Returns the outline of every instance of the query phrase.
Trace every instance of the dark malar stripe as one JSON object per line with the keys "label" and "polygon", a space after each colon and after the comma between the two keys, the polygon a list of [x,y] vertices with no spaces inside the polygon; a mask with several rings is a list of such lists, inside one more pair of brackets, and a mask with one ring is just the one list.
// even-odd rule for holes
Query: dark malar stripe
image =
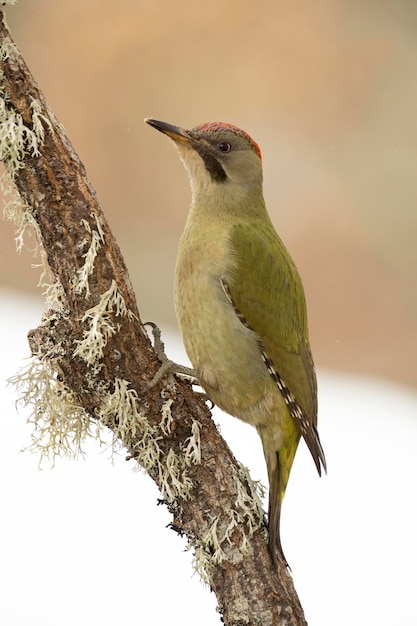
{"label": "dark malar stripe", "polygon": [[199,141],[194,143],[193,144],[193,148],[196,150],[203,160],[206,168],[210,175],[213,180],[217,182],[223,182],[227,179],[227,175],[223,167],[219,161],[208,146]]}

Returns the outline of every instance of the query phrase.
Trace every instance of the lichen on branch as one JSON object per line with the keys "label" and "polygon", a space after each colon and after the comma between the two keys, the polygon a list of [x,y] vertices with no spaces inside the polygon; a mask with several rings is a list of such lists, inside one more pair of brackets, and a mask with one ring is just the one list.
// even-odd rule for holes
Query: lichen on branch
{"label": "lichen on branch", "polygon": [[289,575],[284,566],[275,572],[268,552],[259,490],[235,459],[213,423],[204,399],[193,393],[190,384],[180,381],[164,386],[164,381],[149,385],[159,367],[159,361],[141,321],[125,263],[82,164],[11,39],[0,8],[0,153],[8,178],[3,178],[3,187],[14,183],[20,200],[10,186],[6,200],[5,215],[15,220],[17,246],[21,247],[31,228],[41,257],[43,282],[48,271],[51,277],[46,287],[48,308],[40,325],[28,334],[33,360],[14,380],[25,404],[31,405],[34,428],[33,445],[42,457],[53,461],[57,454],[80,455],[85,436],[99,436],[102,428],[109,428],[115,440],[155,481],[173,517],[172,527],[187,537],[189,546],[195,550],[195,565],[217,596],[225,625],[252,624],[298,626],[305,624],[303,612]]}

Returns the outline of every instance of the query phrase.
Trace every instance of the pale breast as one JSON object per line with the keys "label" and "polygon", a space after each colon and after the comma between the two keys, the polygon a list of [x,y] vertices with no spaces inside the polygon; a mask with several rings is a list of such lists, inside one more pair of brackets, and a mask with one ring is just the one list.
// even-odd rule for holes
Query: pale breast
{"label": "pale breast", "polygon": [[227,230],[210,237],[204,237],[190,230],[185,231],[181,241],[177,260],[175,282],[175,308],[186,351],[199,376],[201,384],[214,402],[225,411],[255,425],[262,420],[262,415],[270,412],[275,401],[276,391],[273,386],[262,358],[256,334],[241,323],[221,287],[220,278],[227,279],[233,267],[234,259],[230,246]]}

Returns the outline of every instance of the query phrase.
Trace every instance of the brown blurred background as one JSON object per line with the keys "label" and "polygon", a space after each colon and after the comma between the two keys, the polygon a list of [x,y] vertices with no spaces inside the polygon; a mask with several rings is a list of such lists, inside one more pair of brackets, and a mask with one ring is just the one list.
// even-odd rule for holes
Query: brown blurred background
{"label": "brown blurred background", "polygon": [[[378,376],[415,386],[417,382],[417,301],[416,278],[417,254],[417,3],[413,0],[259,0],[213,0],[209,2],[158,0],[23,1],[8,10],[8,21],[13,37],[83,161],[127,261],[142,316],[166,327],[175,323],[171,292],[177,244],[186,218],[190,195],[186,174],[168,140],[143,124],[145,115],[190,127],[204,121],[230,121],[246,129],[263,148],[266,200],[275,225],[298,264],[307,294],[312,345],[317,365]],[[38,274],[30,254],[15,255],[12,224],[4,222],[0,234],[0,284],[35,291]]]}

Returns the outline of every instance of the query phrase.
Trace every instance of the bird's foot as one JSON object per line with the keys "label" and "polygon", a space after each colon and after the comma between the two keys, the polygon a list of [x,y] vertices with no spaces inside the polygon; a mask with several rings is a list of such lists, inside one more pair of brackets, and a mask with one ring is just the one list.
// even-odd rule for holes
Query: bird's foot
{"label": "bird's foot", "polygon": [[153,346],[161,363],[161,366],[158,370],[155,375],[145,388],[145,392],[153,387],[165,377],[171,375],[178,375],[190,381],[190,383],[199,385],[199,381],[194,369],[178,364],[168,358],[165,352],[165,347],[161,337],[161,331],[155,323],[151,322],[146,322],[143,326],[150,326],[153,339]]}

